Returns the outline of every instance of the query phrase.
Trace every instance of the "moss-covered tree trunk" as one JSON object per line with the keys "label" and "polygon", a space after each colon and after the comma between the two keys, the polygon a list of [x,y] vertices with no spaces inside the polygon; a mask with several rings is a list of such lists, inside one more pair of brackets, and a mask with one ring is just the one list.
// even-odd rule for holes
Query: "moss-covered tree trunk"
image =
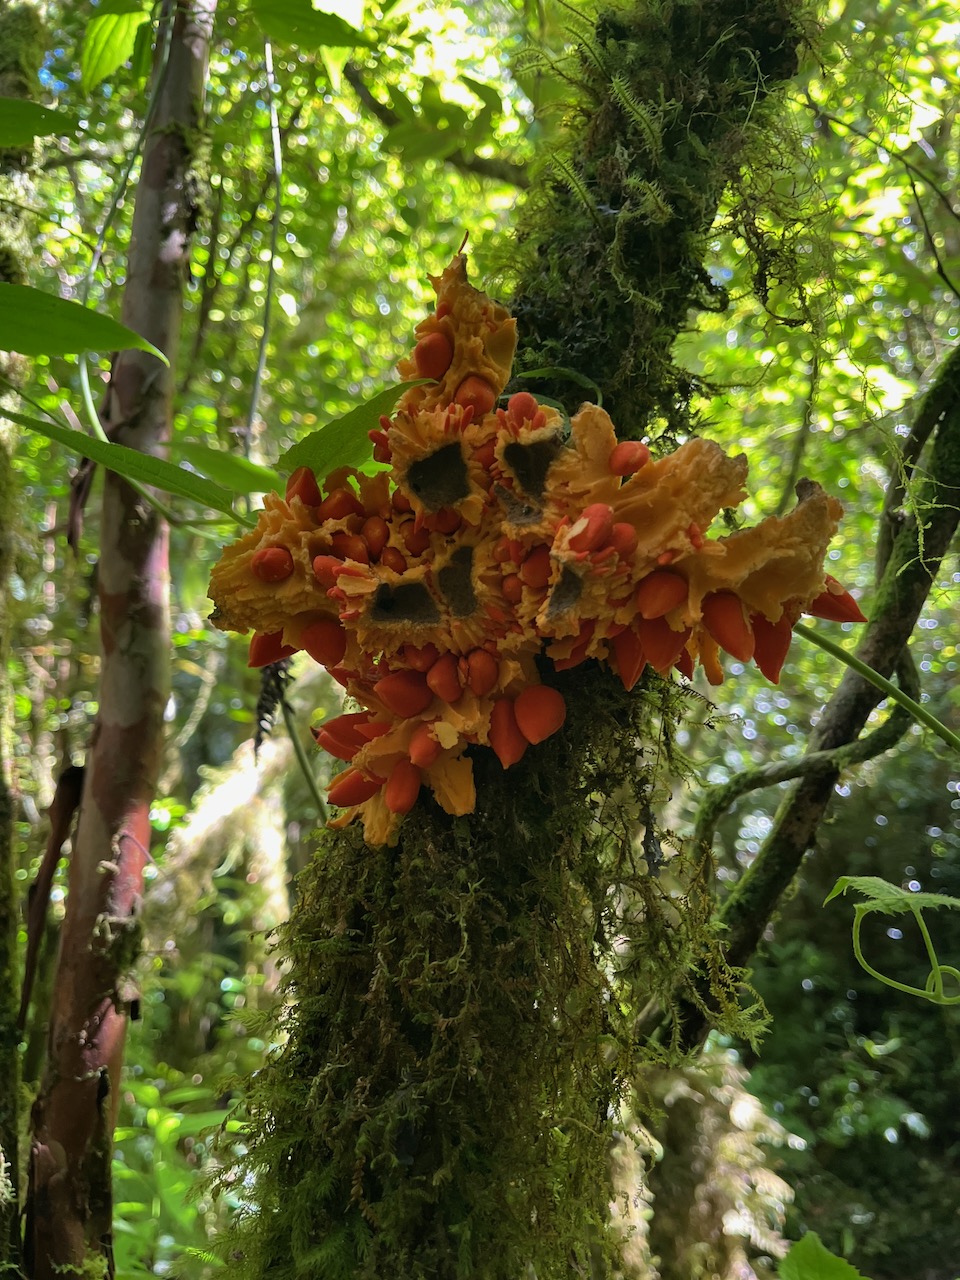
{"label": "moss-covered tree trunk", "polygon": [[[505,773],[488,750],[474,754],[478,807],[469,817],[451,819],[425,798],[405,820],[395,848],[369,848],[356,828],[325,835],[285,938],[295,1002],[286,1016],[287,1048],[261,1076],[251,1102],[260,1209],[230,1248],[234,1264],[251,1277],[455,1279],[613,1275],[620,1247],[608,1221],[608,1148],[617,1100],[637,1069],[632,999],[694,981],[716,957],[694,892],[685,918],[668,917],[654,877],[645,876],[633,838],[655,802],[656,759],[676,713],[676,688],[656,677],[627,695],[613,676],[590,665],[560,679],[569,712],[564,729]],[[786,0],[667,0],[579,21],[581,105],[571,144],[532,192],[519,231],[515,298],[523,367],[569,367],[592,378],[624,435],[686,429],[690,386],[669,358],[672,342],[692,309],[724,304],[703,266],[704,240],[769,97],[795,71],[801,35],[797,7]],[[543,389],[574,406],[583,393],[559,382]],[[616,809],[598,816],[596,796],[617,795]],[[710,1000],[725,1004],[719,967]]]}
{"label": "moss-covered tree trunk", "polygon": [[[129,998],[128,973],[137,956],[142,875],[150,841],[149,811],[159,770],[168,682],[168,577],[166,524],[142,497],[119,477],[108,473],[104,484],[98,581],[102,650],[98,715],[86,767],[51,1014],[47,1066],[34,1109],[25,1251],[28,1275],[43,1280],[96,1263],[112,1272],[110,1162]],[[144,352],[122,351],[114,363],[104,426],[111,438],[146,452],[161,452],[170,437],[182,300],[191,235],[198,215],[193,170],[200,138],[202,106],[215,0],[173,0],[163,7],[162,21],[170,23],[169,41],[160,38],[155,112],[149,124],[136,199],[121,320],[169,356],[171,368]]]}
{"label": "moss-covered tree trunk", "polygon": [[[0,1263],[18,1265],[19,1075],[17,1020],[19,995],[19,968],[17,957],[18,898],[15,875],[14,810],[16,791],[11,740],[11,692],[7,680],[10,616],[8,586],[13,565],[17,507],[12,462],[16,441],[14,425],[1,415],[14,396],[0,391],[0,1155],[6,1166],[0,1166]],[[31,204],[33,148],[0,151],[0,283],[25,283],[33,255],[30,227],[22,208]],[[44,53],[44,28],[37,9],[29,3],[10,4],[0,0],[0,97],[34,97],[38,88],[38,73]],[[7,381],[18,383],[23,373],[21,358],[0,352],[0,373]]]}

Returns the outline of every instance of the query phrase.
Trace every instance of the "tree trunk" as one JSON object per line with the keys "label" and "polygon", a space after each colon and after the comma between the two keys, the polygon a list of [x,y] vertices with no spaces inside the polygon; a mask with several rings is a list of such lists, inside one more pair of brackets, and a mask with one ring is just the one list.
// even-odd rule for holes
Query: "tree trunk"
{"label": "tree trunk", "polygon": [[[17,428],[1,415],[16,397],[6,393],[0,399],[0,1265],[18,1266],[19,1159],[18,1120],[20,1084],[17,1023],[19,988],[17,941],[19,898],[16,889],[16,850],[14,840],[14,809],[17,790],[13,769],[11,691],[7,684],[11,611],[6,593],[14,559],[14,531],[17,526],[17,506],[12,467]],[[34,147],[0,151],[0,282],[22,284],[28,275],[33,253],[29,222],[20,206],[29,204]],[[0,96],[30,98],[36,94],[44,49],[44,26],[33,4],[12,5],[0,0]],[[18,385],[23,373],[23,359],[10,353],[0,353],[0,374]]]}
{"label": "tree trunk", "polygon": [[[33,1117],[26,1251],[28,1274],[43,1280],[100,1255],[112,1273],[110,1165],[129,997],[128,975],[137,955],[142,874],[150,841],[149,813],[160,763],[168,679],[168,540],[165,522],[121,478],[107,473],[104,486],[98,583],[102,652],[99,710],[87,761],[83,796],[73,855],[50,1026],[48,1063]],[[197,147],[215,0],[173,0],[163,10],[156,75],[160,80],[137,189],[122,320],[162,350],[172,362],[169,369],[147,353],[125,350],[115,360],[104,425],[112,439],[145,452],[160,453],[169,440],[185,268],[197,211],[191,169]]]}
{"label": "tree trunk", "polygon": [[[735,986],[716,957],[702,887],[673,909],[636,852],[636,835],[646,816],[652,859],[657,760],[666,752],[683,694],[670,682],[652,681],[630,695],[609,672],[587,664],[554,680],[567,702],[565,727],[505,772],[488,750],[475,753],[476,810],[452,820],[423,798],[404,821],[396,848],[367,848],[355,826],[326,835],[285,936],[295,1002],[287,1012],[285,1050],[260,1073],[253,1095],[252,1153],[263,1212],[236,1244],[235,1260],[250,1277],[446,1280],[612,1275],[619,1269],[621,1240],[608,1227],[610,1139],[620,1097],[638,1077],[635,1012],[648,993],[702,966],[714,979],[711,1010],[738,1017]],[[623,435],[689,430],[689,380],[671,363],[670,348],[690,309],[724,303],[703,265],[704,242],[726,185],[742,161],[745,130],[766,97],[796,70],[797,6],[775,0],[695,0],[681,4],[641,3],[576,25],[584,49],[575,77],[585,94],[581,133],[532,195],[520,229],[516,296],[521,368],[570,368],[595,380]],[[542,379],[544,391],[576,408],[583,386]]]}

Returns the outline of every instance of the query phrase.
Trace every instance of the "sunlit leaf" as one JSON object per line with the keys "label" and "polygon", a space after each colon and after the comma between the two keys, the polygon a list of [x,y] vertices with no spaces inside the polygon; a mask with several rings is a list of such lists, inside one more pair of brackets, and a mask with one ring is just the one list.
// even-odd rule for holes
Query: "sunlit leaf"
{"label": "sunlit leaf", "polygon": [[149,10],[115,3],[109,7],[114,11],[104,12],[102,8],[87,24],[80,54],[81,88],[87,93],[130,59],[133,54],[139,27],[150,18]]}
{"label": "sunlit leaf", "polygon": [[283,482],[280,476],[268,468],[261,466],[238,454],[192,442],[177,443],[176,452],[200,473],[231,491],[242,494],[263,493],[282,490]]}
{"label": "sunlit leaf", "polygon": [[314,7],[310,0],[252,0],[251,12],[266,35],[282,43],[306,49],[314,49],[322,47],[374,47],[372,43],[341,17],[333,13],[323,11],[321,6]]}
{"label": "sunlit leaf", "polygon": [[281,470],[289,472],[300,466],[309,466],[319,478],[343,466],[357,467],[362,470],[379,469],[378,464],[371,463],[371,444],[367,432],[378,428],[381,415],[390,413],[405,390],[430,380],[421,379],[394,384],[303,439],[282,454],[277,463]]}
{"label": "sunlit leaf", "polygon": [[132,349],[144,350],[156,356],[165,364],[170,364],[166,356],[144,338],[110,317],[79,304],[24,285],[0,283],[0,349],[27,355],[60,355]]}
{"label": "sunlit leaf", "polygon": [[55,111],[23,99],[0,97],[0,148],[28,146],[36,137],[74,133],[77,126],[77,117],[65,112]]}
{"label": "sunlit leaf", "polygon": [[232,509],[231,495],[226,489],[173,463],[127,447],[93,438],[73,429],[8,411],[6,417],[35,431],[127,479],[152,486],[170,494],[187,499],[203,507],[219,511],[240,523],[247,522]]}

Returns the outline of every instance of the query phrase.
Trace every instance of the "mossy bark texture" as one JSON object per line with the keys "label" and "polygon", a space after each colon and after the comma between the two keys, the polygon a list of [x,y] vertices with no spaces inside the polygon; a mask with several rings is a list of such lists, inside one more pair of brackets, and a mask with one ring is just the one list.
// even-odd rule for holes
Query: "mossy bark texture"
{"label": "mossy bark texture", "polygon": [[[150,842],[149,812],[160,764],[169,653],[167,527],[155,511],[118,476],[108,473],[104,480],[98,586],[103,651],[97,719],[87,760],[49,1028],[48,1062],[34,1108],[25,1248],[26,1270],[34,1280],[50,1280],[65,1273],[112,1273],[111,1150],[129,998],[128,975],[137,955],[142,874]],[[189,178],[200,127],[215,0],[178,0],[163,8],[171,27],[168,41],[161,37],[154,113],[149,124],[135,206],[121,319],[170,357],[169,369],[143,351],[122,351],[114,362],[104,423],[108,436],[130,447],[156,453],[169,438],[184,285],[192,230],[197,218],[194,187]]]}
{"label": "mossy bark texture", "polygon": [[[610,674],[586,664],[569,674],[541,673],[561,688],[569,710],[565,728],[505,773],[489,750],[476,751],[477,812],[452,820],[421,798],[392,848],[368,848],[356,828],[325,835],[280,946],[290,962],[285,1047],[260,1075],[251,1095],[250,1152],[260,1204],[228,1243],[231,1274],[279,1279],[513,1280],[622,1274],[620,1239],[608,1225],[610,1142],[618,1101],[639,1067],[632,1033],[639,1001],[681,989],[712,1018],[738,1011],[704,915],[705,894],[669,901],[634,839],[645,822],[654,848],[650,814],[682,695],[676,686],[652,676],[629,695]],[[691,308],[723,305],[703,265],[704,239],[767,95],[793,72],[801,36],[792,8],[774,0],[653,0],[577,23],[581,51],[571,75],[581,94],[567,148],[545,172],[521,219],[515,295],[521,367],[566,366],[592,377],[626,435],[687,426],[688,381],[670,362],[670,346]],[[542,387],[560,399],[570,383]]]}
{"label": "mossy bark texture", "polygon": [[[3,407],[11,407],[12,392],[0,397],[0,1153],[6,1166],[0,1182],[0,1264],[19,1264],[18,1215],[19,1145],[18,1141],[19,1075],[17,1020],[20,978],[17,949],[19,902],[16,887],[16,854],[14,835],[15,784],[12,745],[12,693],[7,684],[10,617],[8,586],[14,563],[17,504],[12,462],[16,441],[14,425],[2,418]],[[0,282],[21,284],[27,279],[33,254],[29,222],[19,206],[31,203],[33,148],[0,151]],[[28,3],[11,4],[0,1],[0,97],[34,97],[38,89],[38,73],[44,53],[44,26],[36,8]],[[23,360],[10,353],[0,353],[0,372],[9,381],[19,384]]]}

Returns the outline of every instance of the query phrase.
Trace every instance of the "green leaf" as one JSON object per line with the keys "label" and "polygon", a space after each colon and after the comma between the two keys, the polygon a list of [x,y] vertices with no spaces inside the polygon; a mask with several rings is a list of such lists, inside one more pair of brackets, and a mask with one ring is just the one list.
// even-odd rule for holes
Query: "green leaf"
{"label": "green leaf", "polygon": [[841,876],[824,901],[825,905],[851,888],[868,899],[867,904],[861,904],[857,909],[865,913],[874,911],[893,915],[920,909],[945,907],[949,909],[960,909],[960,898],[927,892],[912,892],[876,876]]}
{"label": "green leaf", "polygon": [[192,442],[183,442],[176,445],[176,452],[186,460],[198,472],[235,493],[249,494],[283,491],[283,481],[277,473],[268,468],[260,466],[240,455]]}
{"label": "green leaf", "polygon": [[189,500],[200,506],[218,511],[241,523],[251,523],[233,511],[231,495],[226,489],[171,462],[118,444],[104,442],[73,429],[5,410],[6,418],[31,429],[125,478]]}
{"label": "green leaf", "polygon": [[0,282],[0,349],[27,355],[63,355],[94,351],[105,352],[134,348],[149,352],[169,366],[167,357],[144,338],[110,317],[74,302],[62,299],[28,286]]}
{"label": "green leaf", "polygon": [[808,1231],[799,1242],[795,1243],[780,1264],[778,1280],[866,1280],[859,1271],[846,1261],[831,1253],[822,1243],[816,1233]]}
{"label": "green leaf", "polygon": [[[128,8],[124,5],[119,12],[100,12],[87,23],[80,54],[81,88],[84,92],[89,92],[131,58],[133,54],[139,27],[150,18],[150,13],[139,8]],[[111,5],[112,9],[121,9],[121,5]]]}
{"label": "green leaf", "polygon": [[460,144],[462,139],[461,131],[448,128],[430,128],[415,122],[404,122],[388,130],[384,138],[384,146],[390,150],[402,152],[407,162],[429,158],[441,159],[453,153]]}
{"label": "green leaf", "polygon": [[48,109],[36,103],[16,98],[0,97],[0,148],[9,148],[27,146],[37,137],[73,133],[78,125],[76,117],[67,113]]}
{"label": "green leaf", "polygon": [[301,465],[309,466],[320,479],[330,472],[344,466],[351,466],[366,470],[378,467],[370,462],[371,447],[368,432],[378,427],[380,417],[391,412],[403,392],[412,387],[425,384],[430,379],[420,379],[395,384],[386,388],[317,431],[312,432],[279,457],[278,466],[289,473]]}
{"label": "green leaf", "polygon": [[310,0],[252,0],[251,12],[266,35],[282,43],[307,49],[325,47],[374,47],[374,42],[366,38],[342,18],[312,5]]}

